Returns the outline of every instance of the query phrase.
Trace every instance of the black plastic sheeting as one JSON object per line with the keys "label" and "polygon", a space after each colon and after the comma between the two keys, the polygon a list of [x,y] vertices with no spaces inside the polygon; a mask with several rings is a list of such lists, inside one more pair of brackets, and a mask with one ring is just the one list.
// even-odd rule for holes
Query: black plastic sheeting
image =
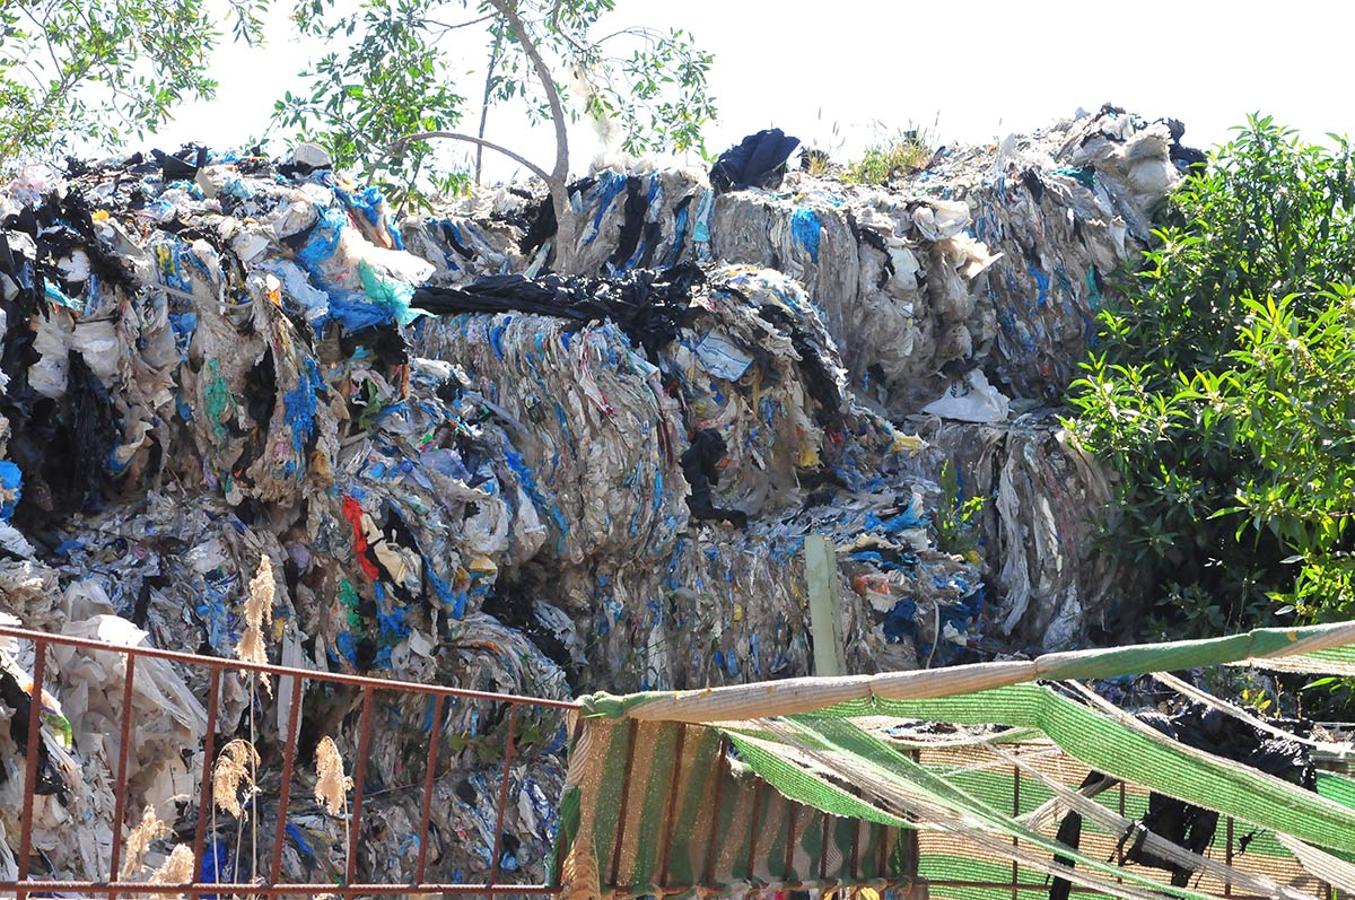
{"label": "black plastic sheeting", "polygon": [[489,276],[460,287],[421,287],[414,292],[410,306],[437,314],[522,312],[577,320],[581,323],[606,320],[614,321],[637,346],[642,346],[653,361],[659,349],[674,339],[689,314],[692,290],[705,282],[705,275],[696,264],[686,263],[663,270],[634,270],[619,278],[543,276],[534,280],[518,274]]}
{"label": "black plastic sheeting", "polygon": [[710,183],[717,193],[753,188],[775,188],[779,186],[786,170],[786,162],[800,142],[796,137],[787,136],[779,127],[760,131],[744,138],[740,143],[722,153],[710,171]]}

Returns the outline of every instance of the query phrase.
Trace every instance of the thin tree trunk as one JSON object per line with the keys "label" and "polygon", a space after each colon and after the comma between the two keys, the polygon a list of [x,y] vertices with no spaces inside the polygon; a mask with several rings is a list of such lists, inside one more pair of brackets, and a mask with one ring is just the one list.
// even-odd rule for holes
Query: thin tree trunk
{"label": "thin tree trunk", "polygon": [[567,272],[573,262],[576,225],[569,201],[567,183],[569,168],[567,121],[557,87],[544,60],[518,14],[516,0],[489,0],[490,4],[503,15],[511,32],[531,62],[546,95],[553,122],[556,141],[556,154],[555,165],[546,180],[558,224],[555,239],[555,269]]}
{"label": "thin tree trunk", "polygon": [[[483,95],[481,114],[477,136],[483,142],[485,134],[494,74],[501,53],[502,33],[496,31],[488,64]],[[476,185],[481,184],[482,170],[483,144],[477,144],[476,148],[474,181]]]}
{"label": "thin tree trunk", "polygon": [[443,138],[471,143],[498,152],[519,163],[547,184],[556,218],[557,228],[554,243],[554,266],[557,271],[568,272],[573,262],[578,224],[572,210],[568,193],[569,158],[566,117],[557,87],[544,60],[517,12],[516,0],[486,0],[503,17],[511,33],[531,62],[548,100],[556,138],[556,156],[553,168],[549,173],[517,153],[483,138],[485,114],[482,110],[481,136],[445,131],[423,132],[406,136],[391,144],[386,153],[393,153],[410,141]]}

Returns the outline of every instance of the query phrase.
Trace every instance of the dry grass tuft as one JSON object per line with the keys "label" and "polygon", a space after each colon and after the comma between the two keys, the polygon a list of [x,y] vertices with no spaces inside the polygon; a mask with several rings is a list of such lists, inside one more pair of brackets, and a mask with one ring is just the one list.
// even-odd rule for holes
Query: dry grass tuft
{"label": "dry grass tuft", "polygon": [[[275,591],[275,582],[270,559],[265,553],[261,557],[255,577],[251,579],[244,608],[245,629],[237,646],[237,654],[240,659],[254,663],[268,663],[263,627],[266,623],[271,625]],[[266,689],[271,689],[270,677],[265,673],[261,673],[260,678]]]}
{"label": "dry grass tuft", "polygon": [[142,819],[128,834],[125,845],[126,855],[118,878],[127,880],[131,874],[140,870],[143,865],[145,855],[153,842],[168,835],[170,831],[169,826],[158,818],[152,806],[148,805],[144,809]]}
{"label": "dry grass tuft", "polygon": [[[170,855],[163,864],[152,873],[150,880],[152,884],[170,885],[187,884],[193,882],[195,875],[195,859],[191,848],[183,843],[175,846]],[[181,895],[170,895],[182,898]],[[167,895],[158,895],[162,897]]]}
{"label": "dry grass tuft", "polygon": [[342,810],[346,809],[347,793],[353,786],[353,779],[344,774],[344,763],[335,743],[328,735],[320,740],[316,750],[317,779],[314,791],[315,800],[322,804],[331,815],[336,815]]}
{"label": "dry grass tuft", "polygon": [[242,739],[236,739],[226,744],[214,767],[213,774],[213,801],[217,807],[239,819],[245,814],[240,803],[240,789],[243,784],[251,792],[255,786],[252,770],[259,764],[259,755],[251,743]]}

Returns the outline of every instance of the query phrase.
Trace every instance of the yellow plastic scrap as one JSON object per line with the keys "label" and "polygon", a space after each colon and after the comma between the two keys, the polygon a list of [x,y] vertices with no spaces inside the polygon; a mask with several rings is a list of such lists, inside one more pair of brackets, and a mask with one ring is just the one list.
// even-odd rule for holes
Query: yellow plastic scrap
{"label": "yellow plastic scrap", "polygon": [[799,455],[799,466],[802,468],[815,468],[820,465],[821,459],[818,448],[807,442],[801,445]]}
{"label": "yellow plastic scrap", "polygon": [[894,438],[892,449],[897,452],[904,452],[917,453],[924,449],[927,445],[925,441],[917,435],[911,435],[900,432],[896,432]]}
{"label": "yellow plastic scrap", "polygon": [[492,559],[485,555],[481,554],[471,558],[469,562],[469,570],[473,572],[484,574],[492,574],[497,572],[497,566]]}

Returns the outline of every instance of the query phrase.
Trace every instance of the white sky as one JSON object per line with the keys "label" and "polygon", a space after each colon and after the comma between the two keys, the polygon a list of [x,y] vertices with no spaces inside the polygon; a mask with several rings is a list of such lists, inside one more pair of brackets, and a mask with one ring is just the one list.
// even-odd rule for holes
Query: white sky
{"label": "white sky", "polygon": [[[1355,5],[1338,0],[1291,0],[1285,3],[1208,0],[1117,4],[1052,0],[914,3],[900,0],[781,0],[618,0],[618,10],[604,25],[682,26],[717,58],[710,81],[721,116],[707,131],[707,144],[716,152],[756,129],[774,125],[839,157],[858,152],[885,128],[934,123],[942,141],[981,142],[1053,122],[1081,107],[1091,110],[1108,101],[1148,117],[1170,116],[1186,123],[1186,142],[1205,147],[1220,140],[1252,110],[1269,113],[1315,140],[1328,132],[1355,133],[1355,104],[1349,101]],[[280,8],[269,44],[260,50],[228,45],[220,49],[213,70],[221,85],[216,100],[181,108],[175,121],[145,143],[171,149],[190,139],[218,147],[237,146],[266,128],[273,100],[301,84],[291,75],[319,48],[295,42]],[[492,111],[488,136],[549,167],[554,147],[548,126],[532,128],[515,109]],[[587,125],[572,132],[572,170],[582,172],[600,147]],[[463,95],[477,95],[482,46],[467,42]],[[513,163],[496,163],[488,175],[504,179],[516,173]]]}

